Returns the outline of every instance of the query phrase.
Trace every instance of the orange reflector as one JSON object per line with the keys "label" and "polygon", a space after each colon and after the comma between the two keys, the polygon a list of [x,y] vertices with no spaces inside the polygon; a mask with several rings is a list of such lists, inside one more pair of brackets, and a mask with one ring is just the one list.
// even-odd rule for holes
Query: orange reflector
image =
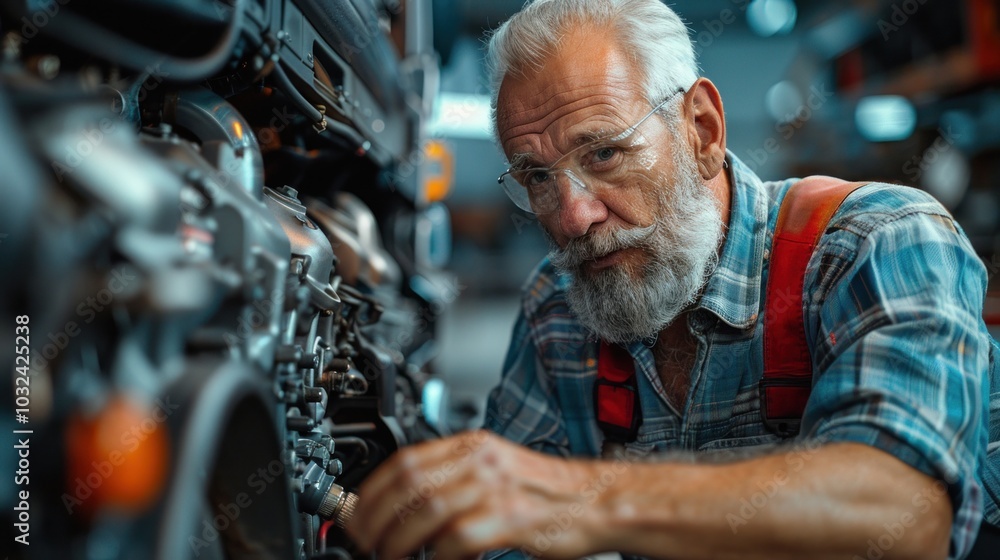
{"label": "orange reflector", "polygon": [[70,417],[66,432],[67,464],[67,488],[62,498],[63,504],[71,514],[79,511],[89,515],[103,508],[110,508],[129,513],[136,513],[150,506],[162,492],[166,479],[169,460],[169,438],[165,423],[174,406],[159,401],[152,407],[141,406],[123,397],[113,397],[96,416],[84,417],[78,413]]}
{"label": "orange reflector", "polygon": [[444,142],[436,140],[430,140],[425,143],[426,165],[427,169],[423,183],[424,198],[427,203],[436,202],[444,200],[450,192],[454,178],[454,157],[450,149]]}

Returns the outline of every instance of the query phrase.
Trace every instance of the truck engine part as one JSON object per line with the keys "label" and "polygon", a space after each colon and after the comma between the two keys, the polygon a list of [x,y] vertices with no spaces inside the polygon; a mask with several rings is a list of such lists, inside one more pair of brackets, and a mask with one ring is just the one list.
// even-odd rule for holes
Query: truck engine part
{"label": "truck engine part", "polygon": [[[437,67],[429,30],[430,0],[343,0],[116,0],[94,3],[0,1],[0,181],[5,195],[0,260],[8,273],[0,280],[2,317],[24,317],[33,335],[24,372],[32,391],[8,429],[31,430],[30,546],[13,551],[14,558],[361,558],[343,531],[357,505],[356,488],[392,451],[439,433],[440,417],[428,424],[420,400],[433,371],[436,342],[435,319],[448,302],[443,261],[426,258],[426,234],[417,231],[430,205],[416,195],[420,173],[397,173],[422,147]],[[0,495],[10,517],[16,495]],[[3,359],[14,364],[13,348],[2,348]]]}

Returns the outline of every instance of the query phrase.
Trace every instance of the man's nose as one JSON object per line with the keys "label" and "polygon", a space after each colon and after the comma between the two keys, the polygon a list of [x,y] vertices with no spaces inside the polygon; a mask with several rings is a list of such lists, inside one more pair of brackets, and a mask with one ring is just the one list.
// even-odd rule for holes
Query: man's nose
{"label": "man's nose", "polygon": [[606,220],[608,216],[608,210],[604,203],[570,170],[557,175],[557,188],[559,192],[558,225],[561,233],[569,239],[576,238],[587,234],[592,225]]}

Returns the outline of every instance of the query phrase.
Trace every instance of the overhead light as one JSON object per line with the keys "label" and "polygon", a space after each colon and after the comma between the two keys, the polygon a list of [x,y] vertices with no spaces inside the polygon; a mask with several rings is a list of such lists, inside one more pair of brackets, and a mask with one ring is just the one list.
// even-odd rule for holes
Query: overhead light
{"label": "overhead light", "polygon": [[971,165],[965,155],[944,137],[939,137],[922,156],[917,172],[923,171],[920,177],[920,186],[934,196],[949,210],[954,210],[964,198],[970,184],[971,172]]}
{"label": "overhead light", "polygon": [[883,96],[873,96],[862,98],[858,103],[855,115],[856,124],[861,135],[866,139],[873,142],[887,142],[904,140],[912,135],[916,127],[917,118],[915,108],[907,98],[895,95],[885,95]]}
{"label": "overhead light", "polygon": [[783,80],[773,85],[767,92],[765,96],[765,102],[768,113],[776,122],[781,123],[791,122],[796,119],[796,115],[800,112],[805,105],[802,95],[796,85],[789,81]]}
{"label": "overhead light", "polygon": [[443,381],[439,378],[431,378],[425,384],[422,392],[421,405],[423,415],[426,422],[441,433],[446,433],[447,429],[446,420],[444,416],[447,411],[448,400],[447,393],[447,389]]}
{"label": "overhead light", "polygon": [[789,33],[794,27],[797,17],[797,9],[793,0],[753,0],[747,7],[747,20],[750,27],[755,33],[763,37],[767,37]]}
{"label": "overhead light", "polygon": [[490,116],[490,97],[486,95],[475,95],[443,92],[436,99],[432,118],[428,126],[428,134],[433,137],[459,138],[492,140]]}

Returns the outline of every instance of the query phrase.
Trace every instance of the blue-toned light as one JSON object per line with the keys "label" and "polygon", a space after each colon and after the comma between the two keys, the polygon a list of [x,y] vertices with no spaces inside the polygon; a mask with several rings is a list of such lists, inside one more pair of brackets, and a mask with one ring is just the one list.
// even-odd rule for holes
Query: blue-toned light
{"label": "blue-toned light", "polygon": [[492,140],[490,116],[490,97],[486,95],[474,95],[443,92],[436,99],[432,118],[428,126],[428,134],[433,137],[462,138],[488,140]]}
{"label": "blue-toned light", "polygon": [[422,411],[426,422],[439,431],[442,431],[444,427],[442,424],[443,419],[441,415],[446,405],[446,388],[444,382],[438,378],[431,378],[424,385],[421,398],[422,400]]}
{"label": "blue-toned light", "polygon": [[787,34],[793,29],[797,19],[797,9],[793,0],[753,0],[747,7],[747,20],[748,24],[754,32],[763,37],[769,37],[774,35]]}
{"label": "blue-toned light", "polygon": [[857,106],[855,117],[857,127],[863,138],[873,142],[887,142],[904,140],[912,135],[916,127],[917,119],[916,110],[910,101],[905,97],[893,95],[872,96],[861,99]]}

